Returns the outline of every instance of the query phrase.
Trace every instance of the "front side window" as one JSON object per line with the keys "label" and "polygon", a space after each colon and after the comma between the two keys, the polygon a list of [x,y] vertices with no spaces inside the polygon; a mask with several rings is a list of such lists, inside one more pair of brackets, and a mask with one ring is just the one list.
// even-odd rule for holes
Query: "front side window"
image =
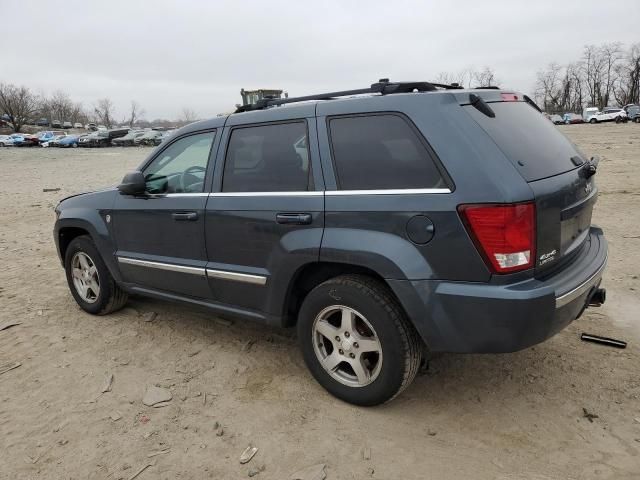
{"label": "front side window", "polygon": [[310,170],[306,122],[298,122],[237,128],[232,130],[226,156],[222,188],[222,192],[244,192],[305,191],[310,189]]}
{"label": "front side window", "polygon": [[162,151],[144,171],[147,188],[147,192],[151,194],[180,193],[200,193],[204,191],[204,180],[211,149],[215,136],[215,131],[187,136],[178,140]]}
{"label": "front side window", "polygon": [[356,190],[434,188],[446,188],[446,185],[428,150],[405,119],[398,115],[388,114],[377,114],[373,115],[331,118],[329,122],[333,156],[339,188],[343,190]]}

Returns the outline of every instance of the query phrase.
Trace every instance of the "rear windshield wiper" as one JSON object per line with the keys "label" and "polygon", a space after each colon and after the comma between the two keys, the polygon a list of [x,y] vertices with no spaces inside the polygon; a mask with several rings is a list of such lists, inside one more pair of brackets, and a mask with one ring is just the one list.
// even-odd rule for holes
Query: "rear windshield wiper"
{"label": "rear windshield wiper", "polygon": [[585,179],[587,179],[596,174],[598,165],[600,160],[600,156],[594,156],[584,164],[581,169],[581,172]]}

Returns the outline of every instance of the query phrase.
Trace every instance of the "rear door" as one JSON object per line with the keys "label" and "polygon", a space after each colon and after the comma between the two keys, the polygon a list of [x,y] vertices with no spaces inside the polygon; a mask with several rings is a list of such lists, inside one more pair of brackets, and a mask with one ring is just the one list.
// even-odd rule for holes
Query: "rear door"
{"label": "rear door", "polygon": [[213,299],[218,302],[279,317],[289,282],[303,265],[318,260],[324,222],[324,190],[318,159],[314,109],[308,105],[272,111],[245,113],[230,117],[225,128],[214,180],[214,190],[206,206],[206,244],[208,256],[207,273]]}
{"label": "rear door", "polygon": [[[584,176],[583,165],[587,160],[586,156],[540,113],[524,101],[490,101],[488,104],[495,114],[492,118],[470,104],[463,107],[493,140],[529,185],[535,196],[537,223],[537,247],[536,274],[548,273],[577,254],[587,238],[591,222],[592,212],[597,196],[597,190],[593,177]],[[514,94],[506,94],[506,98],[515,98]]]}

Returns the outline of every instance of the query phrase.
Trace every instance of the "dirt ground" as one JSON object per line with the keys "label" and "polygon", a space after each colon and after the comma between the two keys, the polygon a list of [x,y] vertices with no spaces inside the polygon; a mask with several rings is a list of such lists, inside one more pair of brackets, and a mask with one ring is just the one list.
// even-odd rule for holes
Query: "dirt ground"
{"label": "dirt ground", "polygon": [[[388,405],[369,409],[352,407],[329,396],[306,371],[293,334],[249,323],[225,324],[194,308],[136,298],[121,313],[96,318],[80,311],[70,295],[52,240],[53,208],[59,199],[72,193],[115,183],[147,155],[150,149],[0,149],[0,324],[11,319],[23,323],[0,332],[0,479],[129,479],[148,464],[137,479],[245,479],[253,468],[257,479],[285,479],[301,468],[325,462],[327,479],[620,479],[640,479],[640,124],[582,125],[559,127],[586,153],[603,157],[597,177],[601,191],[593,221],[604,228],[610,244],[610,258],[604,281],[609,293],[606,306],[590,310],[578,321],[548,342],[518,353],[499,355],[445,355],[438,357],[404,394]],[[153,384],[169,388],[174,396],[168,406],[153,409],[142,404],[144,388]],[[624,339],[630,343],[625,351],[579,341],[582,331]],[[238,459],[248,444],[260,448],[251,462],[242,466]],[[110,374],[114,376],[111,392],[99,393]],[[1,366],[15,362],[22,365],[3,374]],[[149,312],[158,313],[154,321],[145,321]],[[46,188],[61,188],[55,192],[42,192]]]}

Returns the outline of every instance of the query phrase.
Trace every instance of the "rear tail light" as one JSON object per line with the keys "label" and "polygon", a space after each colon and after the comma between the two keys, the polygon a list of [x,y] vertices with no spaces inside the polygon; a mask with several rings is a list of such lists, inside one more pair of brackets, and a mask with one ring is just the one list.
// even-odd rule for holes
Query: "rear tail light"
{"label": "rear tail light", "polygon": [[519,101],[518,95],[517,95],[513,93],[501,93],[501,97],[502,101],[507,102],[515,102]]}
{"label": "rear tail light", "polygon": [[528,269],[534,265],[535,255],[535,207],[533,203],[513,204],[461,205],[458,210],[473,240],[493,273],[510,273]]}

